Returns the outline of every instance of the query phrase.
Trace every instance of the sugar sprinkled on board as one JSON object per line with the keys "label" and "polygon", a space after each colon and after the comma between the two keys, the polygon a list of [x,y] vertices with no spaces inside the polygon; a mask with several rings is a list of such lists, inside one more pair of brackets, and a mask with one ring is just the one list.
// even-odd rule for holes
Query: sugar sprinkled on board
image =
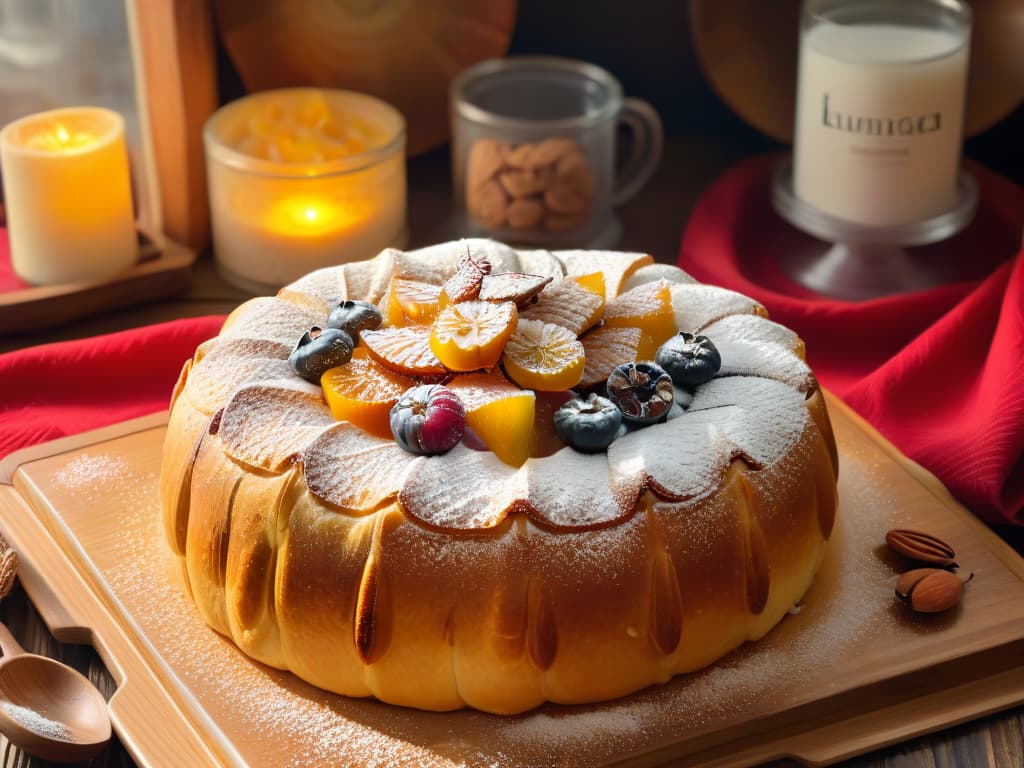
{"label": "sugar sprinkled on board", "polygon": [[72,493],[87,491],[99,491],[124,477],[128,472],[128,465],[120,456],[105,454],[92,454],[84,453],[71,460],[55,478],[56,485],[62,490]]}

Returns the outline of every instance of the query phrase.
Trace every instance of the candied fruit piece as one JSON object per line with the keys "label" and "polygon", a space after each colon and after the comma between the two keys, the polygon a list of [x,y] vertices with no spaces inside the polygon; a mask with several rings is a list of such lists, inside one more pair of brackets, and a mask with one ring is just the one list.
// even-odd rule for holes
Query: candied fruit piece
{"label": "candied fruit piece", "polygon": [[521,389],[497,372],[462,375],[456,377],[446,385],[459,396],[465,406],[467,427],[504,463],[514,466],[521,466],[529,456],[535,413],[536,398],[532,391]]}
{"label": "candied fruit piece", "polygon": [[440,286],[418,280],[395,276],[390,283],[385,304],[385,319],[390,326],[403,326],[412,324],[430,325],[435,319],[439,311],[439,302]]}
{"label": "candied fruit piece", "polygon": [[585,351],[585,366],[583,375],[578,386],[585,389],[604,384],[611,373],[618,365],[637,360],[637,351],[641,341],[642,331],[635,327],[623,327],[603,326],[589,332],[580,339]]}
{"label": "candied fruit piece", "polygon": [[426,326],[408,326],[406,327],[390,327],[363,332],[361,339],[371,357],[384,367],[397,373],[418,378],[433,378],[445,376],[448,372],[430,348],[430,328]]}
{"label": "candied fruit piece", "polygon": [[557,391],[570,389],[578,384],[583,374],[585,362],[584,347],[571,331],[559,325],[534,320],[522,319],[518,324],[515,332],[506,343],[502,361],[506,374],[516,383],[525,388],[541,391]]}
{"label": "candied fruit piece", "polygon": [[606,305],[604,316],[604,325],[611,327],[638,327],[641,331],[642,335],[637,354],[638,360],[653,360],[659,346],[676,333],[670,286],[664,279],[641,285],[620,295]]}
{"label": "candied fruit piece", "polygon": [[348,363],[327,370],[320,379],[327,403],[336,419],[348,421],[377,437],[392,438],[389,416],[391,408],[406,391],[417,383],[414,379],[391,371],[379,365],[370,355],[366,347],[357,347]]}
{"label": "candied fruit piece", "polygon": [[605,308],[605,299],[603,293],[599,294],[581,286],[576,280],[569,278],[552,282],[538,294],[536,303],[532,304],[521,310],[520,314],[522,318],[560,325],[578,336],[600,321]]}
{"label": "candied fruit piece", "polygon": [[517,324],[517,311],[514,302],[505,302],[498,304],[476,300],[446,306],[440,313],[434,323],[430,339],[431,349],[445,367],[453,371],[470,371],[493,368],[498,362],[508,339],[515,331]]}

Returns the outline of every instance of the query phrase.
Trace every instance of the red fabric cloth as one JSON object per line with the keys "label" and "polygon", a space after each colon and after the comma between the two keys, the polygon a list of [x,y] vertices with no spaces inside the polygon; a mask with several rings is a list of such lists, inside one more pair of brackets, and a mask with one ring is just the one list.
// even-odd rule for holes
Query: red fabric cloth
{"label": "red fabric cloth", "polygon": [[0,458],[19,448],[166,409],[174,385],[184,362],[201,342],[217,334],[224,316],[207,316],[170,322],[91,338],[32,347],[0,355]]}
{"label": "red fabric cloth", "polygon": [[904,453],[934,473],[966,507],[990,522],[1024,524],[1024,254],[1021,250],[1024,189],[981,167],[971,166],[981,193],[978,214],[969,228],[941,246],[969,264],[974,278],[915,292],[859,302],[842,301],[821,296],[793,282],[779,266],[778,253],[808,240],[775,214],[769,202],[771,177],[780,157],[760,156],[739,163],[707,190],[695,208],[683,235],[678,264],[695,278],[745,293],[763,303],[775,320],[796,330],[805,339],[809,362],[821,383],[850,405]]}

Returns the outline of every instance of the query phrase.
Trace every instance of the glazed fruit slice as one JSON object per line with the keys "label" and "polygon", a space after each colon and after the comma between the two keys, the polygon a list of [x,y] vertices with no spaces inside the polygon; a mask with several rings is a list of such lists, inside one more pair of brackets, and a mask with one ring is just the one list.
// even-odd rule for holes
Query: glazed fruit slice
{"label": "glazed fruit slice", "polygon": [[608,303],[605,309],[604,322],[607,327],[638,327],[643,334],[636,354],[638,360],[653,360],[659,346],[676,332],[670,285],[665,281],[661,280],[645,284],[624,293]]}
{"label": "glazed fruit slice", "polygon": [[447,374],[447,370],[431,349],[430,343],[431,327],[414,325],[403,327],[389,327],[371,331],[364,331],[360,339],[371,357],[382,366],[396,373],[417,378],[429,378],[442,377]]}
{"label": "glazed fruit slice", "polygon": [[603,293],[599,294],[585,288],[574,279],[568,278],[550,283],[537,297],[537,302],[520,311],[522,318],[560,325],[578,336],[599,322],[605,309],[605,299]]}
{"label": "glazed fruit slice", "polygon": [[507,341],[515,331],[517,324],[517,306],[511,302],[495,303],[473,300],[447,306],[441,312],[434,323],[430,338],[430,347],[444,366],[453,371],[470,371],[492,368],[498,363]]}
{"label": "glazed fruit slice", "polygon": [[502,360],[505,372],[514,382],[524,388],[541,391],[557,391],[570,389],[578,384],[584,372],[585,360],[584,347],[571,331],[559,325],[533,320],[524,319],[518,322],[516,331],[507,342]]}
{"label": "glazed fruit slice", "polygon": [[439,302],[440,286],[417,280],[395,276],[390,283],[386,301],[385,318],[389,326],[404,326],[412,324],[432,324],[439,311]]}
{"label": "glazed fruit slice", "polygon": [[467,425],[486,446],[505,463],[514,466],[521,466],[528,458],[535,415],[535,394],[531,391],[521,389],[497,372],[457,376],[447,386],[459,396],[465,407]]}
{"label": "glazed fruit slice", "polygon": [[492,267],[486,257],[474,258],[472,254],[468,252],[459,260],[456,273],[445,282],[440,292],[440,306],[445,307],[451,304],[473,300],[478,297],[483,277],[491,272]]}
{"label": "glazed fruit slice", "polygon": [[336,419],[348,421],[374,435],[392,439],[389,417],[390,409],[406,391],[417,383],[414,379],[391,371],[379,365],[370,355],[367,347],[356,347],[350,362],[325,371],[321,379],[321,385],[332,414]]}
{"label": "glazed fruit slice", "polygon": [[619,364],[636,361],[642,334],[641,329],[634,327],[623,327],[603,326],[589,332],[580,339],[585,352],[585,368],[578,386],[585,389],[604,384],[610,374]]}
{"label": "glazed fruit slice", "polygon": [[527,305],[552,281],[552,277],[510,272],[497,274],[485,275],[480,284],[479,299],[490,301],[513,301],[520,307]]}
{"label": "glazed fruit slice", "polygon": [[606,297],[609,301],[620,293],[625,282],[636,270],[645,265],[653,263],[653,258],[650,254],[589,250],[570,250],[556,252],[564,265],[566,273],[569,277],[601,272],[604,277]]}

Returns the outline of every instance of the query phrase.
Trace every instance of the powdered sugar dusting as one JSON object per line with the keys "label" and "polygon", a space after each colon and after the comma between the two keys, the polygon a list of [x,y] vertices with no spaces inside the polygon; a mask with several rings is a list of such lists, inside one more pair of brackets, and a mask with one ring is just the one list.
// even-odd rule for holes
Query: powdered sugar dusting
{"label": "powdered sugar dusting", "polygon": [[693,284],[678,284],[671,287],[672,301],[676,327],[680,330],[693,332],[699,331],[711,323],[729,315],[742,314],[753,314],[764,310],[758,303],[739,293],[716,286],[697,283]]}
{"label": "powdered sugar dusting", "polygon": [[128,470],[128,465],[121,456],[108,454],[94,454],[84,453],[75,457],[55,479],[58,487],[69,493],[91,493],[102,487],[116,484],[124,477]]}
{"label": "powdered sugar dusting", "polygon": [[499,524],[518,501],[526,498],[525,473],[505,464],[490,452],[475,451],[460,443],[443,456],[430,458],[411,468],[399,493],[399,503],[406,513],[430,525],[448,529],[490,528]]}
{"label": "powdered sugar dusting", "polygon": [[540,518],[558,527],[572,528],[612,522],[623,518],[632,513],[641,490],[643,477],[634,475],[632,484],[613,488],[609,484],[608,458],[606,454],[583,454],[571,448],[564,448],[549,458],[529,460],[524,466],[528,487],[528,499]]}
{"label": "powdered sugar dusting", "polygon": [[785,384],[805,394],[816,388],[816,379],[808,366],[802,359],[785,347],[777,344],[764,342],[758,343],[722,339],[715,344],[722,357],[722,364],[718,376],[753,376],[771,379]]}
{"label": "powdered sugar dusting", "polygon": [[232,339],[217,339],[217,344],[206,351],[201,360],[192,366],[183,393],[195,407],[208,417],[224,406],[233,392],[247,383],[294,376],[286,360],[292,348],[272,341],[236,338]]}
{"label": "powdered sugar dusting", "polygon": [[710,420],[723,435],[747,457],[757,465],[767,466],[778,460],[800,439],[810,419],[801,395],[788,386],[768,379],[742,376],[716,378],[698,388],[688,411],[673,423],[689,419]]}
{"label": "powdered sugar dusting", "polygon": [[297,343],[302,333],[314,325],[322,327],[326,326],[327,316],[283,299],[274,297],[258,297],[248,301],[234,311],[220,334],[222,338],[243,338],[267,340],[292,347]]}
{"label": "powdered sugar dusting", "polygon": [[537,275],[548,276],[558,280],[564,277],[565,273],[560,261],[548,250],[539,249],[539,250],[518,251],[519,268],[523,273]]}
{"label": "powdered sugar dusting", "polygon": [[663,280],[669,283],[696,283],[696,280],[682,269],[674,265],[658,263],[642,266],[638,269],[623,283],[622,290],[625,292],[644,284],[659,280]]}
{"label": "powdered sugar dusting", "polygon": [[295,386],[253,385],[237,390],[225,408],[220,425],[219,432],[229,456],[252,466],[272,471],[281,471],[286,463],[335,421],[323,400],[321,389],[293,376]]}
{"label": "powdered sugar dusting", "polygon": [[793,353],[799,353],[803,348],[803,343],[795,332],[780,324],[759,315],[749,314],[739,314],[728,316],[709,324],[701,332],[717,345],[726,341],[741,342],[752,344],[772,344],[780,346]]}
{"label": "powdered sugar dusting", "polygon": [[347,422],[339,422],[321,433],[302,453],[304,479],[311,493],[329,504],[354,512],[367,512],[395,497],[406,475],[416,463],[426,459],[406,452],[394,441],[373,436]]}

